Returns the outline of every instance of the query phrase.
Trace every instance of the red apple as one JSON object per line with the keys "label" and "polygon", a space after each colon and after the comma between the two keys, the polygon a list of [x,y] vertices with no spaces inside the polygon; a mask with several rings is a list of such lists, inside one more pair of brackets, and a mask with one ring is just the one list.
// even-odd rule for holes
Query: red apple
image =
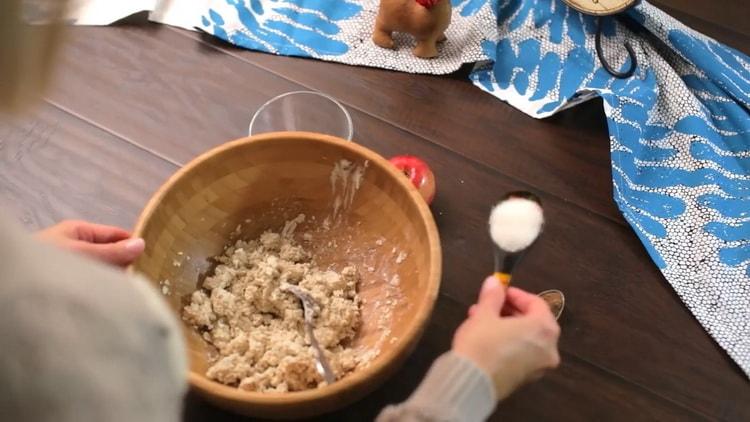
{"label": "red apple", "polygon": [[434,175],[431,169],[424,161],[417,157],[404,155],[394,157],[389,160],[396,168],[403,172],[418,190],[428,205],[431,204],[436,192],[436,183]]}

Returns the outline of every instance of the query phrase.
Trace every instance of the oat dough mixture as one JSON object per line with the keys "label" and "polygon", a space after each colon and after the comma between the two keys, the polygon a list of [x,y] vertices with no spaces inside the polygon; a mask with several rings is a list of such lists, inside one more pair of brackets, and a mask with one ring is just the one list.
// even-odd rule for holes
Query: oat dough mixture
{"label": "oat dough mixture", "polygon": [[216,259],[219,263],[213,275],[206,278],[201,288],[193,292],[188,305],[183,308],[183,319],[196,328],[217,351],[209,357],[210,367],[206,374],[210,379],[245,390],[263,392],[277,392],[298,391],[318,387],[324,383],[316,369],[315,352],[305,334],[303,308],[296,296],[279,289],[283,283],[294,284],[309,292],[318,304],[314,335],[324,349],[337,378],[341,378],[364,362],[358,352],[346,345],[356,334],[361,322],[360,298],[357,293],[359,275],[354,267],[346,267],[340,272],[322,269],[316,266],[309,253],[292,239],[296,226],[304,221],[304,216],[300,216],[286,224],[281,233],[266,232],[258,239],[250,241],[239,240]]}

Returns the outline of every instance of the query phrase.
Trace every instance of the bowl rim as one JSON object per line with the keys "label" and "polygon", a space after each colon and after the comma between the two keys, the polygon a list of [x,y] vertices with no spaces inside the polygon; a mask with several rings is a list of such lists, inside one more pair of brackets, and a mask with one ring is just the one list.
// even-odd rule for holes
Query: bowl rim
{"label": "bowl rim", "polygon": [[[342,148],[369,161],[370,166],[376,166],[390,174],[398,185],[405,189],[416,206],[423,222],[426,226],[430,260],[428,271],[430,278],[427,294],[429,299],[413,313],[412,322],[406,332],[401,335],[387,354],[379,354],[373,363],[362,369],[354,372],[330,385],[301,391],[281,393],[265,393],[240,390],[209,379],[204,375],[188,368],[188,380],[190,385],[197,390],[235,402],[253,403],[263,406],[280,406],[293,403],[312,402],[347,392],[360,386],[388,371],[390,364],[406,356],[419,339],[431,316],[438,296],[442,277],[442,251],[437,227],[432,213],[429,207],[413,184],[382,156],[374,151],[353,142],[329,135],[307,132],[273,132],[239,138],[214,147],[202,153],[180,168],[165,181],[152,196],[139,216],[133,232],[133,237],[142,237],[146,223],[156,211],[158,205],[170,189],[184,176],[214,156],[223,152],[243,145],[275,142],[281,139],[298,138]],[[135,270],[132,265],[128,271],[134,274]]]}

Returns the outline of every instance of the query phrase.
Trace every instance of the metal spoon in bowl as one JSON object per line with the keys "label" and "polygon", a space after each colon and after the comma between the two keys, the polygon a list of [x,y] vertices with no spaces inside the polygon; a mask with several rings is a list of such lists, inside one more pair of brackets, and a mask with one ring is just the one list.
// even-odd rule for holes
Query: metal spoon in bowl
{"label": "metal spoon in bowl", "polygon": [[301,302],[303,307],[305,326],[306,331],[310,339],[311,344],[315,350],[317,355],[316,369],[329,386],[335,381],[335,377],[328,361],[314,334],[314,322],[316,302],[308,292],[298,286],[287,283],[282,283],[279,290],[290,293],[297,297]]}

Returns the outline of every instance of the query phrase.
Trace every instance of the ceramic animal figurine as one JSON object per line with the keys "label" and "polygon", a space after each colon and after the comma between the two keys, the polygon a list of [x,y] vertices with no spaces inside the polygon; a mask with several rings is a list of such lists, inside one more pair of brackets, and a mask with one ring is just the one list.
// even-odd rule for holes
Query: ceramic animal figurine
{"label": "ceramic animal figurine", "polygon": [[374,43],[381,47],[390,49],[394,47],[394,42],[392,36],[392,32],[402,32],[412,34],[418,43],[413,50],[414,55],[421,58],[435,58],[438,54],[437,43],[446,40],[445,31],[449,26],[451,18],[451,0],[381,0],[372,38]]}

